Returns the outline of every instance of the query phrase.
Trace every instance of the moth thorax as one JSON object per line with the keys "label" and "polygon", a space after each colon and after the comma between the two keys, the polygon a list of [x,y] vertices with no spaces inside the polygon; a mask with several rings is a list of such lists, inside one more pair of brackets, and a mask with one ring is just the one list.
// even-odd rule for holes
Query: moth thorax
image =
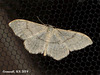
{"label": "moth thorax", "polygon": [[53,26],[49,25],[48,30],[50,32],[52,32],[54,30]]}

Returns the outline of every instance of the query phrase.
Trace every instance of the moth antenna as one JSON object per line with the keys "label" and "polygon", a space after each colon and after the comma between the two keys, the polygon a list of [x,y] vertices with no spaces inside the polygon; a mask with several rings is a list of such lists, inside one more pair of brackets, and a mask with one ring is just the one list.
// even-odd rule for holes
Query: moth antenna
{"label": "moth antenna", "polygon": [[45,25],[39,18],[37,15],[37,18],[41,23]]}

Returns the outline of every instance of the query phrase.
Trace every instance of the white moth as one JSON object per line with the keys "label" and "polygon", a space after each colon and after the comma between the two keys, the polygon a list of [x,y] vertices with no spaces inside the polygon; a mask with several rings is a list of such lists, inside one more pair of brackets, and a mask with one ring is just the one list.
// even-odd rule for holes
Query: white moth
{"label": "white moth", "polygon": [[86,35],[82,33],[69,30],[65,30],[56,28],[52,28],[54,27],[50,25],[48,26],[44,25],[29,21],[21,19],[17,19],[12,21],[9,23],[9,25],[17,36],[24,40],[24,44],[27,51],[28,49],[29,53],[36,54],[41,53],[42,55],[43,53],[45,57],[46,55],[50,56],[54,59],[56,60],[60,60],[65,57],[68,56],[69,52],[72,51],[79,50],[86,47],[87,46],[92,44],[93,43],[91,39]]}

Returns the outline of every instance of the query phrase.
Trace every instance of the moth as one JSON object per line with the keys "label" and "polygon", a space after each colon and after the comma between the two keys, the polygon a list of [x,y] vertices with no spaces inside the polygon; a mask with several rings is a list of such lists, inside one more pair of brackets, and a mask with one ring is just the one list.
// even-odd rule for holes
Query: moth
{"label": "moth", "polygon": [[30,52],[28,53],[36,54],[40,53],[44,55],[45,56],[47,55],[51,57],[56,60],[60,60],[64,58],[69,55],[69,52],[79,50],[88,46],[89,45],[91,45],[93,43],[91,39],[86,35],[82,33],[74,31],[69,30],[65,30],[57,28],[54,28],[54,27],[50,25],[48,26],[41,24],[37,23],[22,19],[18,19],[11,21],[9,24],[9,25],[12,29],[16,36],[20,37],[23,41],[24,39],[24,45],[26,50]]}

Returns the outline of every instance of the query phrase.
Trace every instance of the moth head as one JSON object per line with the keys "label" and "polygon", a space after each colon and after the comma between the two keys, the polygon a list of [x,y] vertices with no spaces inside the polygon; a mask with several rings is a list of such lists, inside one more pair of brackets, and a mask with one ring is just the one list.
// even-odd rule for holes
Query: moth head
{"label": "moth head", "polygon": [[46,26],[48,26],[50,28],[54,28],[56,27],[49,24],[46,24]]}

